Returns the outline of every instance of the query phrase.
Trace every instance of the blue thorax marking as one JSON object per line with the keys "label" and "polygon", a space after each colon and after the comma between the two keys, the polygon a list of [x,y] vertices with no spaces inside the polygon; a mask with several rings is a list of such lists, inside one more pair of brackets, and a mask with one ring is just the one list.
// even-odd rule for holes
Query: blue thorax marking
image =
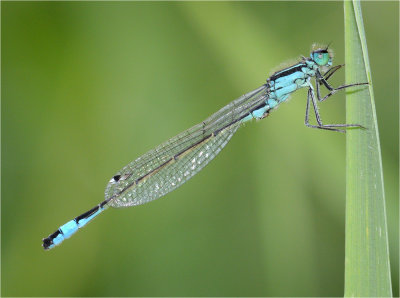
{"label": "blue thorax marking", "polygon": [[312,61],[306,60],[306,61],[296,64],[273,74],[267,81],[269,88],[269,92],[268,97],[265,102],[265,105],[251,112],[247,116],[242,119],[242,123],[248,121],[254,118],[259,119],[265,116],[266,113],[277,106],[288,98],[290,94],[303,87],[308,86],[307,83],[310,77],[315,76],[315,70],[319,67]]}
{"label": "blue thorax marking", "polygon": [[268,103],[271,109],[288,98],[290,94],[299,89],[308,85],[307,82],[311,76],[315,76],[316,69],[319,69],[315,62],[309,60],[305,60],[305,61],[297,64],[275,73],[270,77],[268,81],[270,86],[270,91]]}
{"label": "blue thorax marking", "polygon": [[291,66],[287,68],[274,73],[270,78],[271,81],[275,81],[277,79],[281,77],[285,77],[290,74],[301,70],[302,67],[307,66],[305,63],[298,63],[298,64]]}

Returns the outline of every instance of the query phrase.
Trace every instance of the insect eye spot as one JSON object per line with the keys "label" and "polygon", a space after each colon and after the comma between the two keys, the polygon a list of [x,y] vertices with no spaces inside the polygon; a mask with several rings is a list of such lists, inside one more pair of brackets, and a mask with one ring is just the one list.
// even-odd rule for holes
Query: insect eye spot
{"label": "insect eye spot", "polygon": [[121,176],[122,175],[115,175],[113,178],[115,182],[118,182],[120,180]]}

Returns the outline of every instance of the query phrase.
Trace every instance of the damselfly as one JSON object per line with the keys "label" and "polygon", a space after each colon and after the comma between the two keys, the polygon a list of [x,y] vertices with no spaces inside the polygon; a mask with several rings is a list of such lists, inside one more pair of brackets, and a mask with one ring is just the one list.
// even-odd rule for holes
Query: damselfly
{"label": "damselfly", "polygon": [[[310,57],[302,57],[298,63],[274,73],[267,80],[265,84],[233,101],[202,122],[163,143],[127,165],[110,179],[105,191],[105,200],[95,207],[63,225],[51,235],[43,240],[42,246],[46,249],[52,248],[71,236],[80,228],[84,226],[95,217],[109,207],[120,208],[134,206],[146,203],[161,197],[180,186],[196,174],[214,158],[224,147],[242,124],[253,119],[263,119],[282,102],[286,101],[293,92],[302,88],[308,88],[305,119],[305,125],[312,128],[343,132],[348,127],[362,127],[357,124],[323,124],[318,111],[317,103],[325,100],[338,91],[350,87],[364,85],[368,83],[355,83],[334,88],[327,81],[342,65],[332,67],[332,53],[328,47],[313,47]],[[317,124],[313,125],[309,123],[310,103],[313,107]],[[320,91],[322,85],[329,91],[323,98]],[[311,78],[315,78],[315,91],[311,82]]]}

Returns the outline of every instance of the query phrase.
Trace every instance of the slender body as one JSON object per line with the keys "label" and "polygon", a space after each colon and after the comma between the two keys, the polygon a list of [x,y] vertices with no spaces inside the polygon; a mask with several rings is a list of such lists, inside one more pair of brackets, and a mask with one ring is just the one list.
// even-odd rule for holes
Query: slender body
{"label": "slender body", "polygon": [[[146,203],[161,197],[180,186],[197,173],[215,157],[223,148],[242,124],[253,119],[260,119],[264,118],[281,103],[285,101],[294,92],[302,88],[308,88],[305,123],[309,127],[344,132],[344,128],[362,126],[355,124],[322,124],[317,107],[317,101],[323,101],[339,90],[354,86],[367,84],[359,83],[333,88],[328,82],[329,77],[343,65],[328,68],[332,65],[332,56],[328,48],[315,48],[309,58],[302,57],[300,62],[273,74],[264,85],[244,95],[230,103],[202,122],[174,137],[130,163],[110,179],[105,191],[105,200],[95,207],[63,225],[56,231],[43,240],[44,249],[52,248],[71,236],[78,230],[110,206],[116,208],[135,206]],[[317,125],[309,124],[310,101],[317,119]],[[320,88],[323,84],[329,92],[326,96],[321,98]],[[315,79],[316,94],[311,82],[311,78]]]}

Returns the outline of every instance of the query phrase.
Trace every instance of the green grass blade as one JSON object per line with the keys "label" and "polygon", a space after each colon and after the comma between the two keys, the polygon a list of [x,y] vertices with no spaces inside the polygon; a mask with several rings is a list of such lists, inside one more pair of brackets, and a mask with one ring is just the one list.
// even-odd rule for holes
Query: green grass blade
{"label": "green grass blade", "polygon": [[346,109],[346,123],[358,123],[368,128],[364,130],[357,129],[348,131],[346,147],[346,236],[345,257],[345,296],[380,297],[392,297],[389,256],[387,224],[381,154],[371,74],[361,11],[360,1],[344,1],[345,21],[346,67],[346,83],[363,82],[369,82],[368,87],[359,88],[347,92]]}

